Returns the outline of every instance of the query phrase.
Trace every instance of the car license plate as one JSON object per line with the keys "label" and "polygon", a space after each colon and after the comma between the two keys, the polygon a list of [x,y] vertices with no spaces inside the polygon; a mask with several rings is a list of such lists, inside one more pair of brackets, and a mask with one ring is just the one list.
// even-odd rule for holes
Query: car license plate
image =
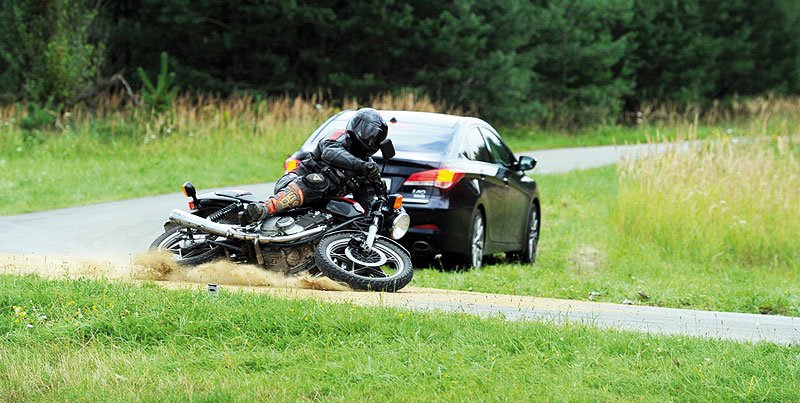
{"label": "car license plate", "polygon": [[387,191],[391,191],[392,182],[391,178],[381,178],[381,179],[385,186],[387,190]]}

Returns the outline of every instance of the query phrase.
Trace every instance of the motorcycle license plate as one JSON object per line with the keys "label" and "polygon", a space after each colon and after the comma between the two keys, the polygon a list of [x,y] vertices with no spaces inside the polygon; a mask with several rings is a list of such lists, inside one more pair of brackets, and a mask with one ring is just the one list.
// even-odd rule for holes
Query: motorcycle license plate
{"label": "motorcycle license plate", "polygon": [[385,186],[387,190],[387,191],[391,191],[391,188],[392,182],[391,178],[381,178],[381,179]]}

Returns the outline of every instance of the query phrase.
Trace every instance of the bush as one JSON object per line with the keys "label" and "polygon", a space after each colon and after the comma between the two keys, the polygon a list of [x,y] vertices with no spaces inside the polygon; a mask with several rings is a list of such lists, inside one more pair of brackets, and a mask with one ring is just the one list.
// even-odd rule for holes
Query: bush
{"label": "bush", "polygon": [[172,106],[175,96],[177,95],[178,89],[174,84],[176,74],[168,71],[168,56],[166,52],[161,52],[161,66],[157,77],[154,84],[150,79],[142,68],[138,68],[137,72],[143,84],[142,93],[142,99],[145,105],[150,111],[159,112],[163,112]]}
{"label": "bush", "polygon": [[55,128],[62,109],[62,105],[54,105],[54,98],[50,97],[44,104],[40,105],[35,102],[29,102],[27,105],[27,115],[20,120],[20,128],[29,132]]}
{"label": "bush", "polygon": [[102,47],[96,47],[88,42],[90,27],[97,14],[93,3],[88,0],[48,0],[44,1],[22,0],[20,1],[5,1],[0,4],[0,39],[0,55],[6,62],[11,75],[15,93],[23,99],[42,103],[53,97],[56,104],[61,104],[76,96],[93,81],[101,61]]}

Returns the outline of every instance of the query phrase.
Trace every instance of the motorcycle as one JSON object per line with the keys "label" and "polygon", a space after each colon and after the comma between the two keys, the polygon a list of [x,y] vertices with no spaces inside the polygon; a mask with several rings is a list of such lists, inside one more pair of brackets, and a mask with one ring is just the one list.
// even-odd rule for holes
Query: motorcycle
{"label": "motorcycle", "polygon": [[[323,275],[346,284],[355,289],[394,292],[406,286],[414,276],[409,252],[395,241],[405,235],[410,224],[410,218],[403,208],[401,195],[389,194],[383,182],[369,183],[375,188],[376,197],[368,211],[355,201],[341,197],[323,201],[314,205],[295,208],[255,222],[247,214],[246,205],[262,201],[248,191],[231,190],[199,195],[190,181],[183,185],[184,194],[191,199],[188,212],[178,209],[171,210],[164,232],[151,245],[150,250],[165,250],[171,252],[179,263],[192,266],[223,258],[240,263],[257,264],[269,270],[282,272],[287,275],[295,275],[306,272],[316,276]],[[391,141],[387,139],[380,145],[384,162],[396,154]]]}

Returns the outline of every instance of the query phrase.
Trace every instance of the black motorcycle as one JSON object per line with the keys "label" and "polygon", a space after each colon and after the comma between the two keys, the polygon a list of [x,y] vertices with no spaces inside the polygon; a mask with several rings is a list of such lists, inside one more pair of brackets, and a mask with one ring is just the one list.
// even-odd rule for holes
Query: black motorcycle
{"label": "black motorcycle", "polygon": [[[355,201],[345,198],[334,198],[314,205],[297,208],[254,222],[246,212],[247,204],[261,201],[251,193],[243,191],[225,191],[198,195],[193,185],[187,181],[182,188],[186,196],[191,198],[189,213],[176,208],[171,213],[163,234],[152,243],[150,250],[167,250],[174,254],[178,262],[187,265],[197,265],[222,258],[237,262],[263,265],[266,269],[291,275],[307,272],[313,275],[322,275],[347,284],[354,289],[394,292],[404,287],[412,280],[413,270],[409,252],[395,241],[405,235],[411,220],[402,207],[402,195],[389,195],[383,182],[369,182],[376,189],[376,197],[367,211]],[[390,140],[386,140],[380,147],[385,161],[393,157],[395,152]]]}

